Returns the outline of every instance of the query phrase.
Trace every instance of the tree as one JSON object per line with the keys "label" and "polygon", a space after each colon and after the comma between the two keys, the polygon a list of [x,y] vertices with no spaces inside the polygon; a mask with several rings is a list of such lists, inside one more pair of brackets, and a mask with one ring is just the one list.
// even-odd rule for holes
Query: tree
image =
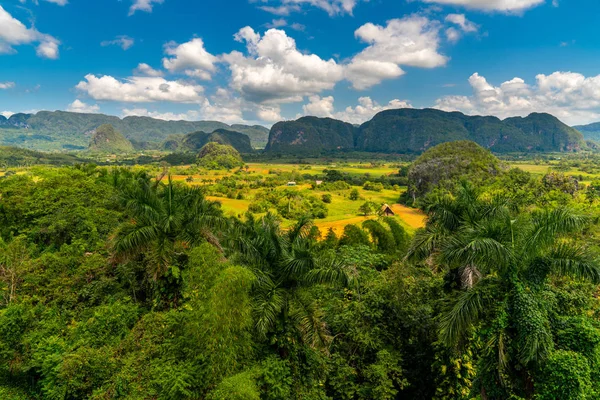
{"label": "tree", "polygon": [[589,251],[574,239],[587,221],[566,208],[537,210],[512,216],[506,200],[502,198],[482,199],[478,191],[464,182],[455,197],[442,196],[428,206],[429,221],[426,227],[417,233],[409,250],[408,258],[417,261],[426,261],[449,269],[448,277],[454,277],[460,292],[440,321],[440,340],[449,346],[468,345],[468,333],[477,326],[481,342],[486,344],[481,356],[479,371],[480,390],[483,398],[504,399],[512,395],[530,398],[533,388],[533,375],[549,356],[554,346],[545,288],[552,276],[566,276],[600,282],[600,268]]}
{"label": "tree", "polygon": [[359,191],[355,188],[353,189],[352,189],[349,195],[349,199],[353,201],[354,201],[358,200],[360,196]]}
{"label": "tree", "polygon": [[362,215],[367,216],[371,215],[374,211],[373,206],[371,202],[367,201],[360,206],[358,210]]}
{"label": "tree", "polygon": [[166,184],[161,181],[153,182],[141,179],[134,184],[127,186],[121,195],[126,212],[130,219],[118,229],[114,242],[115,256],[129,258],[144,255],[149,273],[155,281],[164,276],[169,267],[173,265],[175,256],[185,248],[207,241],[220,248],[219,238],[212,232],[225,226],[225,221],[218,203],[206,200],[199,188],[185,185],[178,185],[169,177]]}
{"label": "tree", "polygon": [[316,284],[345,285],[349,279],[343,265],[334,258],[317,255],[314,250],[317,244],[310,236],[311,222],[304,218],[286,232],[282,231],[278,222],[272,214],[268,214],[257,221],[251,215],[247,222],[238,224],[231,234],[229,242],[229,251],[252,269],[257,277],[254,293],[255,326],[258,334],[263,338],[275,337],[281,356],[287,357],[292,342],[299,340],[307,346],[317,348],[325,348],[331,339],[322,318],[322,313],[315,299],[309,293],[309,289]]}

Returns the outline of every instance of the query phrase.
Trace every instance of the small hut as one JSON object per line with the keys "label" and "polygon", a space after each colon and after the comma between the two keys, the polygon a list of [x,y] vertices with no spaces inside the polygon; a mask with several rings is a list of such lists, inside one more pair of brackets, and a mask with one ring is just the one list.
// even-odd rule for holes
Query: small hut
{"label": "small hut", "polygon": [[381,209],[380,212],[381,215],[388,216],[394,216],[395,214],[394,212],[388,204],[384,204]]}
{"label": "small hut", "polygon": [[291,187],[296,186],[296,182],[292,181],[290,182],[289,183],[288,181],[287,186],[289,186]]}

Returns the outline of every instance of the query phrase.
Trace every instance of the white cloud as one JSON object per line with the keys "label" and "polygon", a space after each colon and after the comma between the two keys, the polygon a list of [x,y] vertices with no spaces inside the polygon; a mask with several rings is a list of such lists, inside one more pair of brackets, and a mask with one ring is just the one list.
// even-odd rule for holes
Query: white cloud
{"label": "white cloud", "polygon": [[116,39],[104,41],[101,42],[101,46],[105,47],[107,46],[116,45],[120,47],[124,50],[128,50],[130,48],[135,44],[135,40],[132,38],[126,35],[121,35],[114,38]]}
{"label": "white cloud", "polygon": [[446,16],[445,21],[456,25],[458,27],[450,27],[446,29],[445,34],[448,41],[452,43],[456,43],[462,36],[462,32],[467,33],[474,33],[478,31],[479,27],[478,25],[470,21],[466,18],[464,14],[450,14]]}
{"label": "white cloud", "polygon": [[445,33],[447,38],[449,42],[456,43],[461,37],[461,32],[457,29],[453,27],[451,27],[446,29]]}
{"label": "white cloud", "polygon": [[183,113],[162,112],[158,111],[150,111],[145,108],[134,108],[132,109],[124,108],[121,115],[123,118],[133,116],[147,117],[169,121],[181,121],[179,120],[192,121],[199,119],[199,112],[196,110],[191,110],[187,112]]}
{"label": "white cloud", "polygon": [[186,120],[190,121],[205,120],[224,122],[229,124],[242,123],[246,123],[243,117],[242,111],[245,108],[241,99],[234,97],[225,89],[219,88],[213,96],[204,100],[197,109],[192,109],[182,113],[151,111],[144,107],[126,108],[122,109],[122,116],[143,116],[166,120]]}
{"label": "white cloud", "polygon": [[199,38],[195,38],[190,41],[179,45],[173,42],[169,43],[165,46],[165,53],[172,57],[163,59],[163,64],[164,68],[171,72],[184,71],[189,76],[207,80],[211,80],[211,74],[216,71],[215,63],[217,62],[217,58],[205,50],[203,40]]}
{"label": "white cloud", "polygon": [[202,87],[195,84],[182,81],[169,81],[160,77],[142,77],[136,76],[127,78],[125,81],[121,81],[111,76],[98,76],[91,74],[85,75],[85,81],[81,81],[76,87],[79,90],[86,93],[92,98],[96,100],[105,100],[127,102],[151,102],[160,101],[182,103],[198,103],[204,100]]}
{"label": "white cloud", "polygon": [[205,99],[201,107],[201,114],[203,119],[220,121],[231,124],[236,123],[243,123],[244,120],[242,112],[245,107],[241,98],[233,96],[227,89],[219,88],[214,95],[209,98],[211,99]]}
{"label": "white cloud", "polygon": [[142,11],[151,13],[153,10],[153,6],[156,4],[161,4],[165,1],[163,0],[134,0],[134,2],[131,6],[129,10],[129,16],[132,16],[137,11]]}
{"label": "white cloud", "polygon": [[4,116],[5,118],[9,118],[16,113],[12,112],[13,111],[2,111],[1,113],[0,111],[0,115]]}
{"label": "white cloud", "polygon": [[444,5],[461,6],[467,8],[478,9],[488,11],[515,12],[523,11],[530,8],[543,4],[546,0],[420,0],[427,3],[435,3]]}
{"label": "white cloud", "polygon": [[159,77],[163,76],[163,72],[155,69],[153,68],[149,65],[145,63],[141,63],[133,70],[134,75],[140,76],[155,77]]}
{"label": "white cloud", "polygon": [[83,102],[78,99],[76,99],[73,103],[69,104],[67,108],[67,111],[71,112],[82,113],[98,113],[100,109],[100,108],[97,104],[95,105],[90,105]]}
{"label": "white cloud", "polygon": [[263,106],[265,105],[259,107],[256,113],[257,116],[260,120],[272,123],[277,122],[283,120],[283,118],[281,115],[281,109],[277,106]]}
{"label": "white cloud", "polygon": [[353,58],[348,66],[346,75],[356,89],[363,90],[375,85],[386,79],[392,79],[404,75],[401,65],[425,68],[433,68],[443,66],[447,63],[448,58],[438,52],[440,41],[439,32],[442,26],[439,22],[430,20],[424,16],[413,15],[400,19],[389,20],[386,27],[368,23],[355,30],[355,36],[362,41],[370,45]]}
{"label": "white cloud", "polygon": [[523,79],[516,77],[497,86],[491,85],[485,78],[477,73],[473,74],[468,80],[474,92],[471,96],[448,96],[438,99],[435,106],[441,109],[449,111],[460,111],[471,114],[493,115],[503,118],[517,115],[525,116],[533,112],[546,112],[554,115],[568,124],[588,123],[600,119],[600,75],[588,77],[578,73],[568,72],[555,72],[549,75],[540,74],[536,76],[536,83],[532,85],[527,84]]}
{"label": "white cloud", "polygon": [[0,5],[0,53],[10,54],[16,52],[13,46],[26,44],[39,43],[36,52],[39,57],[53,59],[57,59],[59,55],[59,48],[60,41],[50,35],[42,33],[33,28],[28,28],[18,20],[14,18]]}
{"label": "white cloud", "polygon": [[316,96],[309,97],[309,103],[303,106],[304,115],[311,115],[321,117],[330,117],[354,124],[360,124],[371,119],[375,115],[380,112],[388,109],[413,108],[409,102],[396,99],[390,101],[385,105],[381,105],[374,101],[369,97],[360,97],[356,106],[349,106],[342,111],[334,112],[334,100],[333,96],[324,97]]}
{"label": "white cloud", "polygon": [[344,76],[344,67],[340,65],[333,59],[325,60],[314,54],[307,54],[298,50],[295,41],[282,30],[270,29],[262,36],[249,27],[244,27],[235,36],[236,40],[247,44],[248,56],[236,51],[222,56],[223,61],[227,63],[231,72],[231,86],[241,94],[243,98],[249,101],[259,103],[275,103],[301,101],[302,97],[319,93],[324,90],[332,89]]}
{"label": "white cloud", "polygon": [[284,18],[281,18],[277,19],[273,19],[272,22],[266,24],[264,25],[268,28],[279,28],[287,26],[287,22]]}
{"label": "white cloud", "polygon": [[309,103],[303,106],[303,111],[305,115],[320,117],[332,117],[334,110],[334,96],[321,97],[317,95],[309,96]]}
{"label": "white cloud", "polygon": [[463,32],[470,33],[477,32],[479,28],[478,25],[470,21],[466,18],[464,14],[450,14],[446,16],[445,21],[455,24],[459,26]]}
{"label": "white cloud", "polygon": [[14,82],[0,82],[0,90],[4,90],[13,88],[16,86]]}
{"label": "white cloud", "polygon": [[352,14],[355,7],[360,0],[275,0],[271,1],[267,0],[263,0],[262,3],[278,3],[278,6],[261,6],[260,8],[275,15],[286,16],[293,12],[301,11],[301,5],[307,5],[322,9],[332,16],[342,14]]}

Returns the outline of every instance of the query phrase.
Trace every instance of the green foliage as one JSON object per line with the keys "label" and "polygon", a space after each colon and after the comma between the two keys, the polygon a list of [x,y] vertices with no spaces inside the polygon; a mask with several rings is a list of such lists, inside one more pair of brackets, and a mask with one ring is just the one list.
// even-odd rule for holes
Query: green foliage
{"label": "green foliage", "polygon": [[[470,184],[454,178],[446,188],[434,190],[421,201],[428,216],[426,227],[413,235],[394,218],[369,219],[361,226],[348,225],[339,239],[332,228],[323,236],[307,218],[282,221],[272,214],[225,218],[217,204],[206,200],[205,193],[221,190],[246,196],[245,171],[221,178],[217,184],[191,187],[156,174],[158,168],[106,168],[84,165],[73,168],[33,168],[0,180],[0,397],[10,399],[272,399],[312,400],[427,399],[596,399],[600,390],[600,302],[597,297],[600,269],[597,264],[597,209],[586,198],[561,190],[570,180],[512,171]],[[283,212],[305,202],[324,203],[310,190],[264,188],[258,201]],[[269,182],[315,182],[294,172]],[[329,172],[331,191],[343,186],[336,172]]]}
{"label": "green foliage", "polygon": [[226,378],[208,395],[207,400],[261,400],[261,392],[256,381],[256,372],[251,370]]}
{"label": "green foliage", "polygon": [[355,201],[359,199],[360,197],[359,191],[356,189],[352,189],[352,190],[349,195],[349,199],[353,201]]}
{"label": "green foliage", "polygon": [[342,246],[370,245],[368,234],[357,226],[353,225],[346,225],[344,228],[343,232],[338,245]]}
{"label": "green foliage", "polygon": [[549,355],[548,359],[544,362],[537,377],[538,381],[536,386],[537,392],[535,396],[535,400],[553,400],[557,399],[566,400],[576,400],[589,399],[593,398],[591,389],[590,366],[585,357],[577,353],[569,351],[559,350]]}
{"label": "green foliage", "polygon": [[166,142],[166,146],[174,147],[178,150],[183,151],[187,151],[198,152],[209,143],[215,143],[232,147],[238,152],[243,153],[251,153],[253,151],[249,137],[241,133],[227,130],[225,129],[218,129],[211,133],[201,132],[203,131],[191,133],[182,138],[180,145],[173,146],[172,142]]}
{"label": "green foliage", "polygon": [[110,124],[105,124],[96,128],[90,142],[88,149],[93,152],[110,153],[117,153],[132,152],[134,149],[130,141],[128,140]]}
{"label": "green foliage", "polygon": [[209,142],[201,148],[198,157],[198,163],[205,168],[212,169],[230,169],[240,167],[242,167],[244,164],[240,155],[239,152],[229,145],[224,145],[213,142]]}
{"label": "green foliage", "polygon": [[448,190],[453,190],[459,178],[474,183],[480,183],[499,174],[501,170],[499,160],[488,151],[473,142],[467,141],[461,141],[441,144],[426,151],[411,166],[409,172],[409,189],[407,193],[415,200],[424,196],[438,186]]}

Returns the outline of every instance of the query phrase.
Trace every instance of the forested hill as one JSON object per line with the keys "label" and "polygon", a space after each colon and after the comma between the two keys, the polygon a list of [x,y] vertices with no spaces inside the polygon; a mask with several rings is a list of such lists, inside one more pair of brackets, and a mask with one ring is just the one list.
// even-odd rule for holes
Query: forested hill
{"label": "forested hill", "polygon": [[600,122],[595,122],[597,123],[593,123],[586,125],[574,126],[573,128],[578,130],[583,134],[585,139],[588,140],[594,140],[596,141],[600,140]]}
{"label": "forested hill", "polygon": [[237,125],[231,126],[221,122],[213,121],[168,121],[144,117],[126,117],[122,119],[118,117],[99,114],[88,114],[59,111],[52,112],[42,111],[35,114],[16,114],[7,119],[0,116],[0,144],[24,147],[42,150],[54,150],[76,148],[86,148],[95,129],[104,124],[110,124],[118,131],[139,148],[155,145],[159,145],[171,135],[183,135],[198,131],[211,132],[222,129],[239,132],[248,135],[254,147],[261,148],[265,146],[269,132],[267,128],[260,126]]}
{"label": "forested hill", "polygon": [[304,117],[294,121],[276,123],[271,130],[266,150],[275,153],[291,153],[314,154],[339,150],[393,153],[420,153],[440,143],[459,140],[471,140],[497,153],[532,151],[530,152],[573,151],[585,147],[583,136],[579,131],[566,125],[550,114],[534,113],[524,118],[516,117],[503,120],[490,116],[468,116],[459,112],[446,112],[434,109],[397,109],[380,112],[371,120],[358,127],[329,118]]}

